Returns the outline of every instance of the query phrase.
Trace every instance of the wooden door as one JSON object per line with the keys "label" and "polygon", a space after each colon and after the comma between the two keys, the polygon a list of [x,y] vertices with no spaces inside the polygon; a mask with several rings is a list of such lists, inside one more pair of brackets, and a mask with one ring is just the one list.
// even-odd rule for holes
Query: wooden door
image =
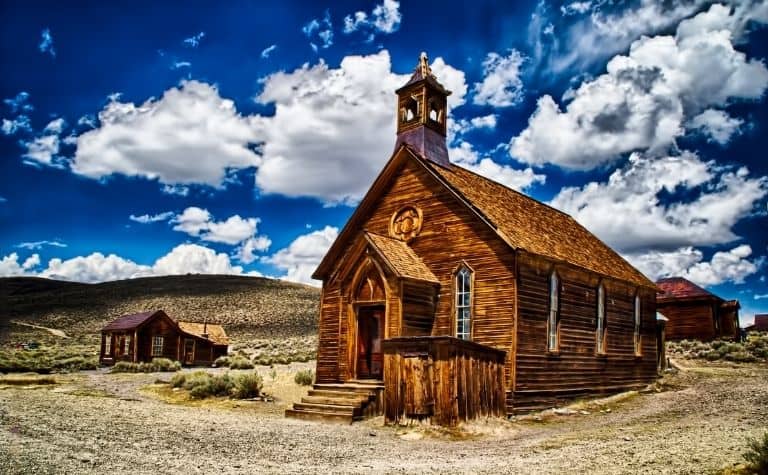
{"label": "wooden door", "polygon": [[184,364],[190,365],[194,363],[194,354],[195,340],[190,338],[185,339],[184,352]]}
{"label": "wooden door", "polygon": [[382,379],[383,373],[383,358],[381,342],[384,334],[384,306],[377,306],[375,307],[362,307],[358,310],[357,321],[358,336],[356,350],[357,348],[356,377],[359,379]]}

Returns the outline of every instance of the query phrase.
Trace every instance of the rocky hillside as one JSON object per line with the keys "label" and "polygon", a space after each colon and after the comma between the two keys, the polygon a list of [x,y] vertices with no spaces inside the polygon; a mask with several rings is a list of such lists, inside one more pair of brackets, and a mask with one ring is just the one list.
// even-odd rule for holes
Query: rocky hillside
{"label": "rocky hillside", "polygon": [[234,341],[256,338],[299,337],[315,335],[319,294],[319,289],[304,285],[254,277],[207,275],[187,275],[145,278],[94,284],[83,284],[36,278],[0,278],[0,343],[7,342],[25,328],[14,321],[62,330],[75,337],[94,335],[108,322],[121,315],[163,308],[173,319],[222,323]]}

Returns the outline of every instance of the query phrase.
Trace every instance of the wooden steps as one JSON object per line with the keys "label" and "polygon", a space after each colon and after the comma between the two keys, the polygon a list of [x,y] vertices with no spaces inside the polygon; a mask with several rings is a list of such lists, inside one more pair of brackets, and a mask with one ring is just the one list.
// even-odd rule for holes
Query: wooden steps
{"label": "wooden steps", "polygon": [[380,381],[354,380],[346,383],[320,384],[315,384],[300,403],[294,403],[293,409],[286,409],[285,417],[309,420],[315,420],[327,422],[349,423],[380,414],[382,404],[384,384]]}

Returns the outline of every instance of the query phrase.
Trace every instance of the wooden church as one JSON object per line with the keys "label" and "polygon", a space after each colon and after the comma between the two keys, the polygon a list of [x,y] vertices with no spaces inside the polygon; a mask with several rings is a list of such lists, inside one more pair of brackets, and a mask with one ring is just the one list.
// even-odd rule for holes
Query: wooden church
{"label": "wooden church", "polygon": [[286,416],[347,421],[383,413],[387,423],[419,418],[443,425],[484,415],[503,415],[545,407],[583,395],[621,391],[646,385],[656,378],[656,285],[567,214],[449,162],[446,140],[447,98],[449,94],[432,73],[424,53],[410,80],[397,91],[397,139],[393,154],[312,276],[322,281],[316,385]]}

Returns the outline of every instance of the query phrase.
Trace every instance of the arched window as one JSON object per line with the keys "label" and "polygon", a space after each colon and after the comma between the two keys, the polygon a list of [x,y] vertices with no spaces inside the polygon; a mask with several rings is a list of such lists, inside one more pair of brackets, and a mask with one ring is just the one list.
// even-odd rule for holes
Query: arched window
{"label": "arched window", "polygon": [[634,349],[636,357],[641,355],[641,300],[639,294],[636,294],[634,302]]}
{"label": "arched window", "polygon": [[598,286],[597,293],[597,311],[596,334],[596,350],[597,354],[606,354],[606,336],[605,313],[605,290],[602,283]]}
{"label": "arched window", "polygon": [[550,277],[550,292],[549,313],[547,321],[547,351],[554,352],[558,351],[559,345],[559,294],[560,290],[559,285],[559,278],[554,270]]}
{"label": "arched window", "polygon": [[470,270],[463,265],[457,272],[455,277],[456,319],[456,337],[465,340],[469,340],[471,336],[471,316],[472,294],[472,275]]}

